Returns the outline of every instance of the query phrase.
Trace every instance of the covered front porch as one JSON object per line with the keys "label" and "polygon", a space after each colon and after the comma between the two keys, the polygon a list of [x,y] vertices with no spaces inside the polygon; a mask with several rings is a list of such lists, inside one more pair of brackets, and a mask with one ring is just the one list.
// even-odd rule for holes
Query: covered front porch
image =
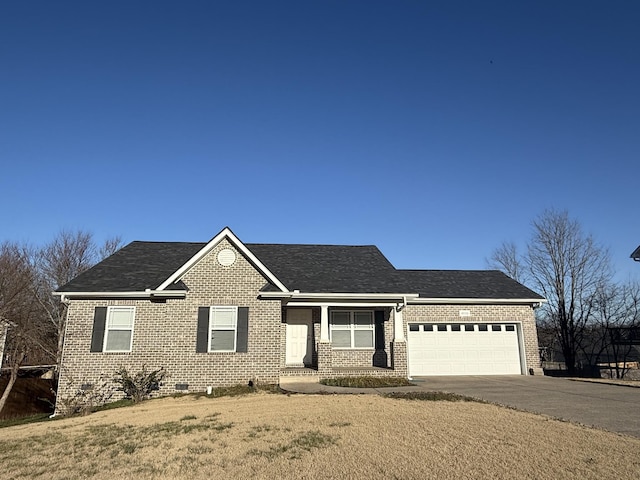
{"label": "covered front porch", "polygon": [[283,301],[282,316],[281,377],[308,377],[321,379],[342,376],[386,376],[407,377],[406,342],[402,315],[403,303],[399,301],[380,300],[376,302],[346,299],[327,301],[298,300]]}

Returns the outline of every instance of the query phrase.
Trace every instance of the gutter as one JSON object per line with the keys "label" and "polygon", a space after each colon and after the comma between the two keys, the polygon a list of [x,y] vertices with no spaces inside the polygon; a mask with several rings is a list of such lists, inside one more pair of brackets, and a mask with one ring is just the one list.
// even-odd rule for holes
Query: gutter
{"label": "gutter", "polygon": [[547,299],[529,299],[525,298],[519,299],[482,298],[429,298],[422,297],[410,299],[408,303],[417,305],[422,304],[530,304],[535,308],[540,307],[542,303],[546,303]]}
{"label": "gutter", "polygon": [[260,298],[271,299],[288,299],[292,300],[305,299],[323,299],[336,300],[340,299],[361,300],[405,300],[408,298],[417,298],[419,294],[387,293],[327,293],[302,293],[298,290],[291,292],[261,292],[259,295]]}
{"label": "gutter", "polygon": [[143,298],[183,298],[187,295],[187,290],[166,290],[146,289],[143,291],[114,292],[53,292],[53,295],[60,296],[61,301],[64,302],[73,298]]}

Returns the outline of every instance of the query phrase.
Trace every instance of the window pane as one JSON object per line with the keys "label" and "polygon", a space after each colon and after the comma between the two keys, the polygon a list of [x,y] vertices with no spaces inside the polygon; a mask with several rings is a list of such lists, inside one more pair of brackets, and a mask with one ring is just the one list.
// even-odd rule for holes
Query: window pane
{"label": "window pane", "polygon": [[332,325],[340,327],[348,327],[350,324],[350,312],[341,312],[337,311],[332,313]]}
{"label": "window pane", "polygon": [[361,330],[354,332],[354,336],[355,348],[368,348],[373,347],[373,331]]}
{"label": "window pane", "polygon": [[118,328],[131,328],[133,320],[133,308],[110,308],[109,311],[109,319],[108,326]]}
{"label": "window pane", "polygon": [[351,348],[351,332],[348,330],[333,330],[332,333],[332,341],[333,347],[340,348]]}
{"label": "window pane", "polygon": [[354,312],[354,320],[356,328],[372,328],[373,324],[373,319],[372,312]]}
{"label": "window pane", "polygon": [[409,324],[409,330],[412,331],[419,331],[419,325],[417,324]]}
{"label": "window pane", "polygon": [[235,329],[236,327],[237,311],[236,307],[212,307],[211,312],[211,328],[222,329]]}
{"label": "window pane", "polygon": [[107,338],[105,350],[108,351],[129,351],[131,343],[131,330],[107,330]]}
{"label": "window pane", "polygon": [[212,330],[211,335],[211,351],[235,351],[235,338],[236,334],[235,330]]}

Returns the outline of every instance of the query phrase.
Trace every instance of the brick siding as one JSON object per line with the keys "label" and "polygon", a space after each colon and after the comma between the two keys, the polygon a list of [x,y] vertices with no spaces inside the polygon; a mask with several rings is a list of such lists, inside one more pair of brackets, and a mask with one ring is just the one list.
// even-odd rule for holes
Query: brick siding
{"label": "brick siding", "polygon": [[[279,300],[257,300],[257,294],[267,282],[239,252],[233,265],[224,268],[217,261],[217,252],[224,248],[235,248],[224,239],[182,278],[189,290],[185,299],[170,299],[163,303],[146,300],[72,300],[69,306],[66,335],[58,391],[59,399],[71,396],[83,383],[99,384],[102,376],[112,377],[119,367],[123,366],[136,373],[145,365],[149,368],[165,367],[169,375],[158,394],[175,393],[175,384],[186,383],[189,391],[205,391],[207,386],[225,386],[252,381],[278,383],[284,326],[281,322],[281,304]],[[248,353],[196,353],[196,339],[198,306],[231,305],[249,308]],[[90,348],[95,306],[130,305],[136,306],[132,351],[128,353],[91,353]]]}

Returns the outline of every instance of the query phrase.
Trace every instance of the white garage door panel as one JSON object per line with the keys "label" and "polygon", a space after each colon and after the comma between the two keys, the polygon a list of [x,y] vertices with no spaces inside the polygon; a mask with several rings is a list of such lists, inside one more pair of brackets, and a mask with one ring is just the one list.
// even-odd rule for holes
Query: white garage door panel
{"label": "white garage door panel", "polygon": [[486,331],[481,331],[479,324],[474,325],[474,331],[465,331],[465,325],[447,324],[446,331],[439,331],[436,324],[419,324],[417,332],[415,324],[409,329],[408,339],[409,372],[411,376],[430,375],[476,375],[521,374],[519,343],[516,324],[490,324]]}

